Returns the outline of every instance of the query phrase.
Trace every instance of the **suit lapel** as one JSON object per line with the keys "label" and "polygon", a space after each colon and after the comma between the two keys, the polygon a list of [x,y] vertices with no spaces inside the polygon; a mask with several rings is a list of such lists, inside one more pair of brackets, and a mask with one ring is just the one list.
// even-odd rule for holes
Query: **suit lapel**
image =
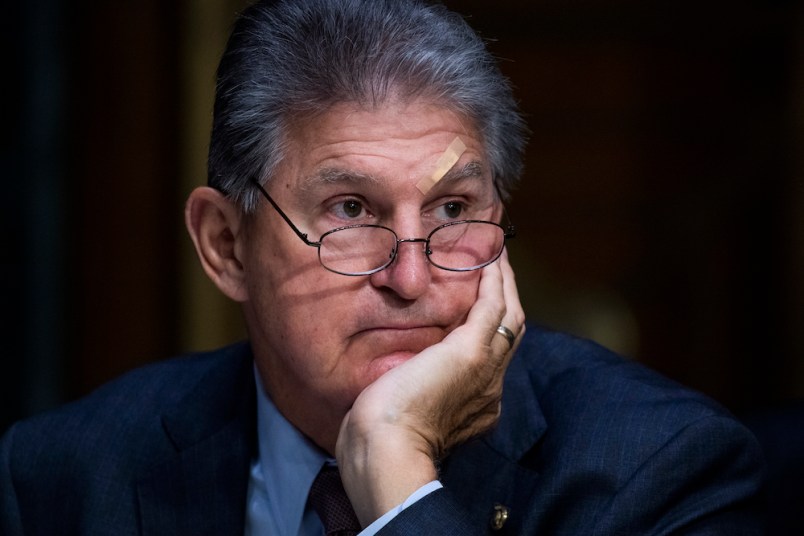
{"label": "suit lapel", "polygon": [[231,349],[232,354],[221,360],[222,365],[208,372],[181,402],[162,416],[163,429],[176,449],[173,456],[156,464],[138,483],[138,495],[142,535],[243,535],[250,461],[255,451],[255,394],[251,353],[245,345]]}
{"label": "suit lapel", "polygon": [[532,379],[520,359],[515,358],[509,367],[505,381],[501,416],[495,429],[482,438],[474,440],[458,448],[444,463],[441,479],[445,486],[470,513],[474,526],[491,527],[497,505],[506,511],[508,518],[496,534],[520,534],[519,529],[530,513],[528,505],[538,483],[539,473],[520,465],[520,461],[539,441],[547,427],[532,385]]}

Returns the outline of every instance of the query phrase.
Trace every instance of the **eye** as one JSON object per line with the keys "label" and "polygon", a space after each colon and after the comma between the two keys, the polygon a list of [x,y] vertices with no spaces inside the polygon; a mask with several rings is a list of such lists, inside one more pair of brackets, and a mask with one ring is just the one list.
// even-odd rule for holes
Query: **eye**
{"label": "eye", "polygon": [[354,218],[358,217],[362,211],[362,205],[358,202],[354,200],[347,200],[342,205],[344,213],[349,217]]}
{"label": "eye", "polygon": [[450,201],[441,206],[445,218],[450,219],[456,219],[460,217],[464,211],[464,207],[463,204],[456,201]]}
{"label": "eye", "polygon": [[349,198],[335,204],[332,209],[335,215],[340,218],[347,219],[356,219],[366,216],[366,211],[364,205],[359,199]]}

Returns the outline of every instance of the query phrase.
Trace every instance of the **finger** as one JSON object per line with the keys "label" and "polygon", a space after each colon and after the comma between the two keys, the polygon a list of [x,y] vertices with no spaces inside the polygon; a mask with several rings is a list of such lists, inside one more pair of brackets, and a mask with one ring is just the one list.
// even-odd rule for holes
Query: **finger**
{"label": "finger", "polygon": [[503,286],[503,275],[497,262],[482,268],[476,301],[470,310],[465,324],[473,329],[476,333],[483,334],[483,342],[488,344],[490,340],[489,334],[495,331],[505,313],[505,300]]}
{"label": "finger", "polygon": [[[506,323],[505,318],[509,316],[508,307],[509,302],[517,309],[522,309],[518,301],[518,297],[512,271],[509,263],[505,260],[501,262],[496,262],[484,268],[481,279],[481,284],[478,295],[482,296],[484,292],[488,293],[489,298],[495,301],[496,306],[493,312],[484,318],[484,322],[480,329],[484,330],[486,343],[497,363],[505,367],[509,361],[507,357],[514,345],[519,327],[518,323],[513,330],[506,329],[511,322]],[[506,286],[510,287],[507,291]]]}
{"label": "finger", "polygon": [[511,325],[505,324],[516,333],[521,332],[525,322],[525,314],[520,299],[516,282],[515,274],[512,267],[509,262],[508,257],[507,250],[504,250],[501,259],[500,265],[503,282],[503,290],[506,307],[505,321],[509,321]]}
{"label": "finger", "polygon": [[510,349],[509,358],[514,352],[525,332],[525,315],[520,301],[514,273],[508,258],[507,248],[500,257],[500,269],[503,282],[503,293],[506,306],[504,315],[499,324],[509,329],[515,335],[515,340]]}

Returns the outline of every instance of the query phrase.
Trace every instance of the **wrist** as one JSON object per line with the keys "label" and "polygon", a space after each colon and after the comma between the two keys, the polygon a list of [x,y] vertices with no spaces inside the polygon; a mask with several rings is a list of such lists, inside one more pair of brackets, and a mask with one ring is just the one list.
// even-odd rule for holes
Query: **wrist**
{"label": "wrist", "polygon": [[437,479],[438,475],[430,448],[422,438],[397,427],[377,423],[373,426],[362,426],[347,416],[342,425],[336,448],[336,456],[343,482],[359,520],[364,527],[403,502],[413,493],[424,485]]}

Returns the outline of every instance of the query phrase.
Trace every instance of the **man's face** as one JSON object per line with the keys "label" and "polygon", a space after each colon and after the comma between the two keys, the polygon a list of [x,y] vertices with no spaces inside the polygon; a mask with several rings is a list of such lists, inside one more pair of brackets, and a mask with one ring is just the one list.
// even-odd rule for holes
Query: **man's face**
{"label": "man's face", "polygon": [[[359,393],[383,373],[439,341],[463,321],[476,296],[480,272],[447,272],[429,265],[421,243],[400,243],[397,258],[388,268],[369,276],[350,277],[326,271],[319,262],[316,249],[303,243],[267,202],[261,202],[241,246],[247,298],[243,308],[257,363],[264,385],[277,406],[296,426],[322,444],[319,434],[331,435],[334,421],[335,430]],[[411,104],[390,104],[370,112],[345,103],[294,128],[284,160],[265,188],[300,230],[314,241],[330,229],[357,223],[378,224],[392,228],[400,239],[425,237],[436,225],[459,219],[499,220],[500,206],[496,198],[482,141],[470,121],[441,107],[414,100]],[[467,148],[450,172],[425,195],[415,185],[434,173],[439,158],[457,135]]]}

